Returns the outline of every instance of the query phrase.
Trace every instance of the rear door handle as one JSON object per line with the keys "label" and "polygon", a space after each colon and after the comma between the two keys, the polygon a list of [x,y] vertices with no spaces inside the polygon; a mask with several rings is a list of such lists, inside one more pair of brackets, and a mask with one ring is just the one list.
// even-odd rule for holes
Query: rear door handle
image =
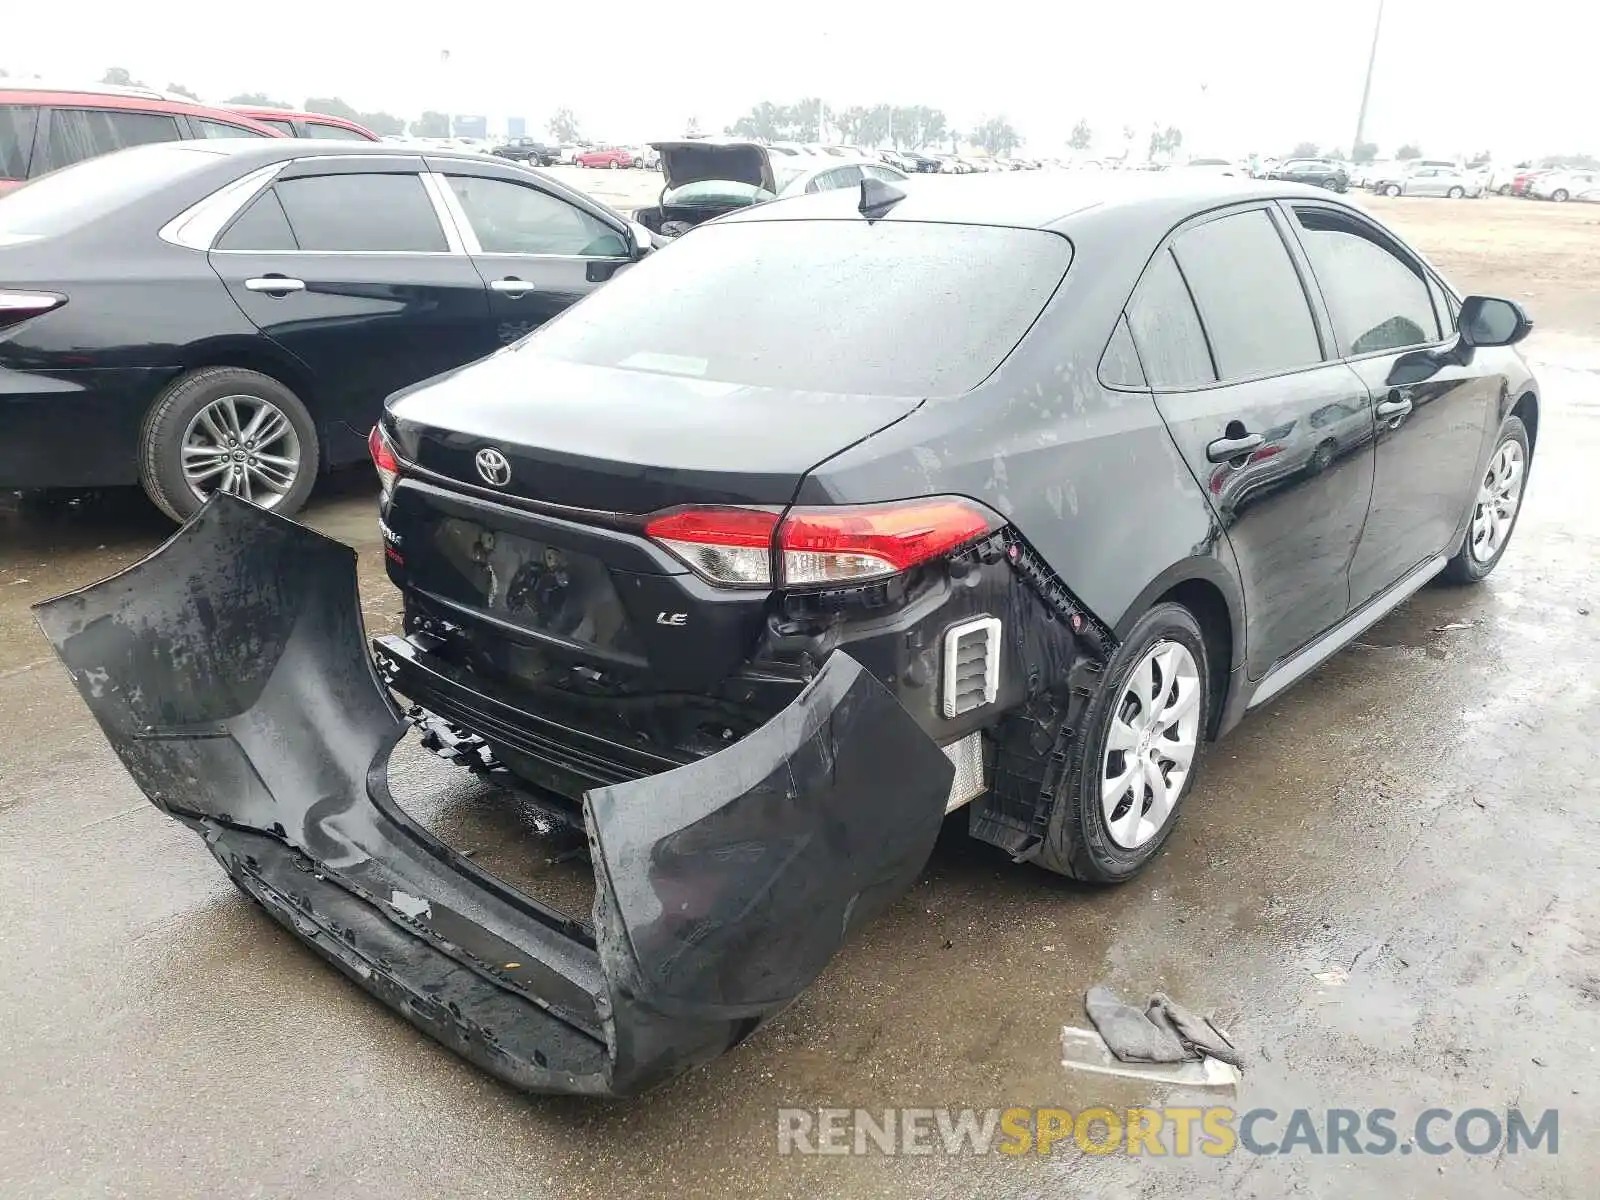
{"label": "rear door handle", "polygon": [[1207,459],[1213,463],[1220,463],[1232,460],[1254,451],[1265,444],[1265,438],[1260,433],[1251,433],[1236,437],[1225,437],[1214,440],[1206,448]]}
{"label": "rear door handle", "polygon": [[534,284],[514,277],[510,277],[492,281],[489,286],[493,290],[514,299],[525,295],[536,288]]}
{"label": "rear door handle", "polygon": [[1405,416],[1413,410],[1413,402],[1409,395],[1398,390],[1392,390],[1384,401],[1379,402],[1375,408],[1376,416],[1381,419],[1388,419]]}
{"label": "rear door handle", "polygon": [[278,275],[270,275],[263,277],[248,278],[243,282],[246,289],[254,292],[275,293],[286,293],[304,291],[307,285],[302,280]]}

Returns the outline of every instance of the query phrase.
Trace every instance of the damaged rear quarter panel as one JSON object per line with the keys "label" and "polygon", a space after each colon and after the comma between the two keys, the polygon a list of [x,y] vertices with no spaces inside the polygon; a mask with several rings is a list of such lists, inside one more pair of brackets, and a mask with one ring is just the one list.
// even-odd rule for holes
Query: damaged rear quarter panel
{"label": "damaged rear quarter panel", "polygon": [[[959,494],[984,502],[1015,526],[1092,614],[1120,635],[1149,602],[1152,584],[1169,586],[1187,577],[1207,578],[1222,589],[1239,624],[1237,571],[1232,551],[1148,392],[1113,391],[1099,384],[1100,357],[1149,255],[1125,245],[1129,229],[1119,220],[1117,241],[1096,235],[1093,215],[1073,224],[1074,260],[1062,284],[1022,342],[988,379],[964,396],[927,402],[907,418],[817,466],[802,484],[797,504],[862,503],[931,494]],[[1147,231],[1152,250],[1166,231],[1158,222]]]}

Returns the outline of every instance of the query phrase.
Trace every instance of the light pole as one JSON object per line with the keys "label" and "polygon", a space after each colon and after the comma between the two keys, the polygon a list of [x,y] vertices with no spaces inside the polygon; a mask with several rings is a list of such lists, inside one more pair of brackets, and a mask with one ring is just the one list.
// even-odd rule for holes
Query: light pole
{"label": "light pole", "polygon": [[1380,37],[1384,0],[1379,0],[1369,58],[1354,140],[1351,149],[1351,156],[1355,155],[1357,146],[1364,142],[1364,132],[1377,51]]}
{"label": "light pole", "polygon": [[449,92],[447,71],[450,55],[449,49],[441,49],[440,54],[441,78],[443,97],[445,104],[445,138],[450,138],[453,134],[453,125]]}

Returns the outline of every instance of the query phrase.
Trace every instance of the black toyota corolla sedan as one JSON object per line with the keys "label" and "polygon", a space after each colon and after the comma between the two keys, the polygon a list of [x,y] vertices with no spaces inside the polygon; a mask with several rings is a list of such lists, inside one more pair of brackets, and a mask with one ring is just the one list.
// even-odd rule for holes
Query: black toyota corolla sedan
{"label": "black toyota corolla sedan", "polygon": [[417,155],[388,144],[259,140],[178,142],[128,150],[45,176],[0,201],[0,490],[142,484],[154,502],[177,520],[189,516],[216,489],[286,514],[298,510],[323,468],[364,458],[367,435],[387,394],[489,353],[527,333],[642,255],[650,235],[577,191],[497,158],[445,151]]}
{"label": "black toyota corolla sedan", "polygon": [[[345,547],[226,495],[215,497],[161,552],[114,579],[46,605],[40,617],[114,745],[154,802],[194,828],[234,879],[307,944],[423,1028],[506,1080],[542,1091],[633,1092],[736,1044],[813,980],[847,935],[913,883],[947,814],[966,805],[970,833],[1022,859],[1095,884],[1127,881],[1159,850],[1193,788],[1204,747],[1433,579],[1481,581],[1506,553],[1539,429],[1538,389],[1515,346],[1530,324],[1514,302],[1457,294],[1423,258],[1362,211],[1313,188],[1178,174],[1168,177],[1018,175],[881,184],[754,207],[696,228],[540,330],[486,360],[395,395],[372,434],[387,571],[404,598],[404,632],[362,645],[352,554]],[[507,780],[586,837],[597,884],[590,918],[554,911],[504,885],[409,821],[383,782],[405,712],[439,753]]]}

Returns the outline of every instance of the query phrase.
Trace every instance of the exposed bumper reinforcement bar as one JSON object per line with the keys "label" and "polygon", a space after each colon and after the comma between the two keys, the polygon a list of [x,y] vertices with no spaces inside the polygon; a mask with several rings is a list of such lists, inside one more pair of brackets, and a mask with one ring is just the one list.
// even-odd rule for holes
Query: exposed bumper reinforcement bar
{"label": "exposed bumper reinforcement bar", "polygon": [[789,708],[728,749],[680,768],[587,792],[583,814],[597,881],[591,927],[537,903],[456,854],[399,810],[386,787],[388,756],[407,728],[374,670],[361,627],[353,550],[229,496],[216,496],[160,550],[117,576],[38,606],[37,617],[118,755],[152,803],[200,833],[223,868],[280,923],[369,992],[446,1045],[517,1088],[546,1092],[628,1095],[717,1056],[793,1000],[856,929],[909,887],[930,851],[952,782],[952,763],[883,686],[849,656],[836,652]]}

